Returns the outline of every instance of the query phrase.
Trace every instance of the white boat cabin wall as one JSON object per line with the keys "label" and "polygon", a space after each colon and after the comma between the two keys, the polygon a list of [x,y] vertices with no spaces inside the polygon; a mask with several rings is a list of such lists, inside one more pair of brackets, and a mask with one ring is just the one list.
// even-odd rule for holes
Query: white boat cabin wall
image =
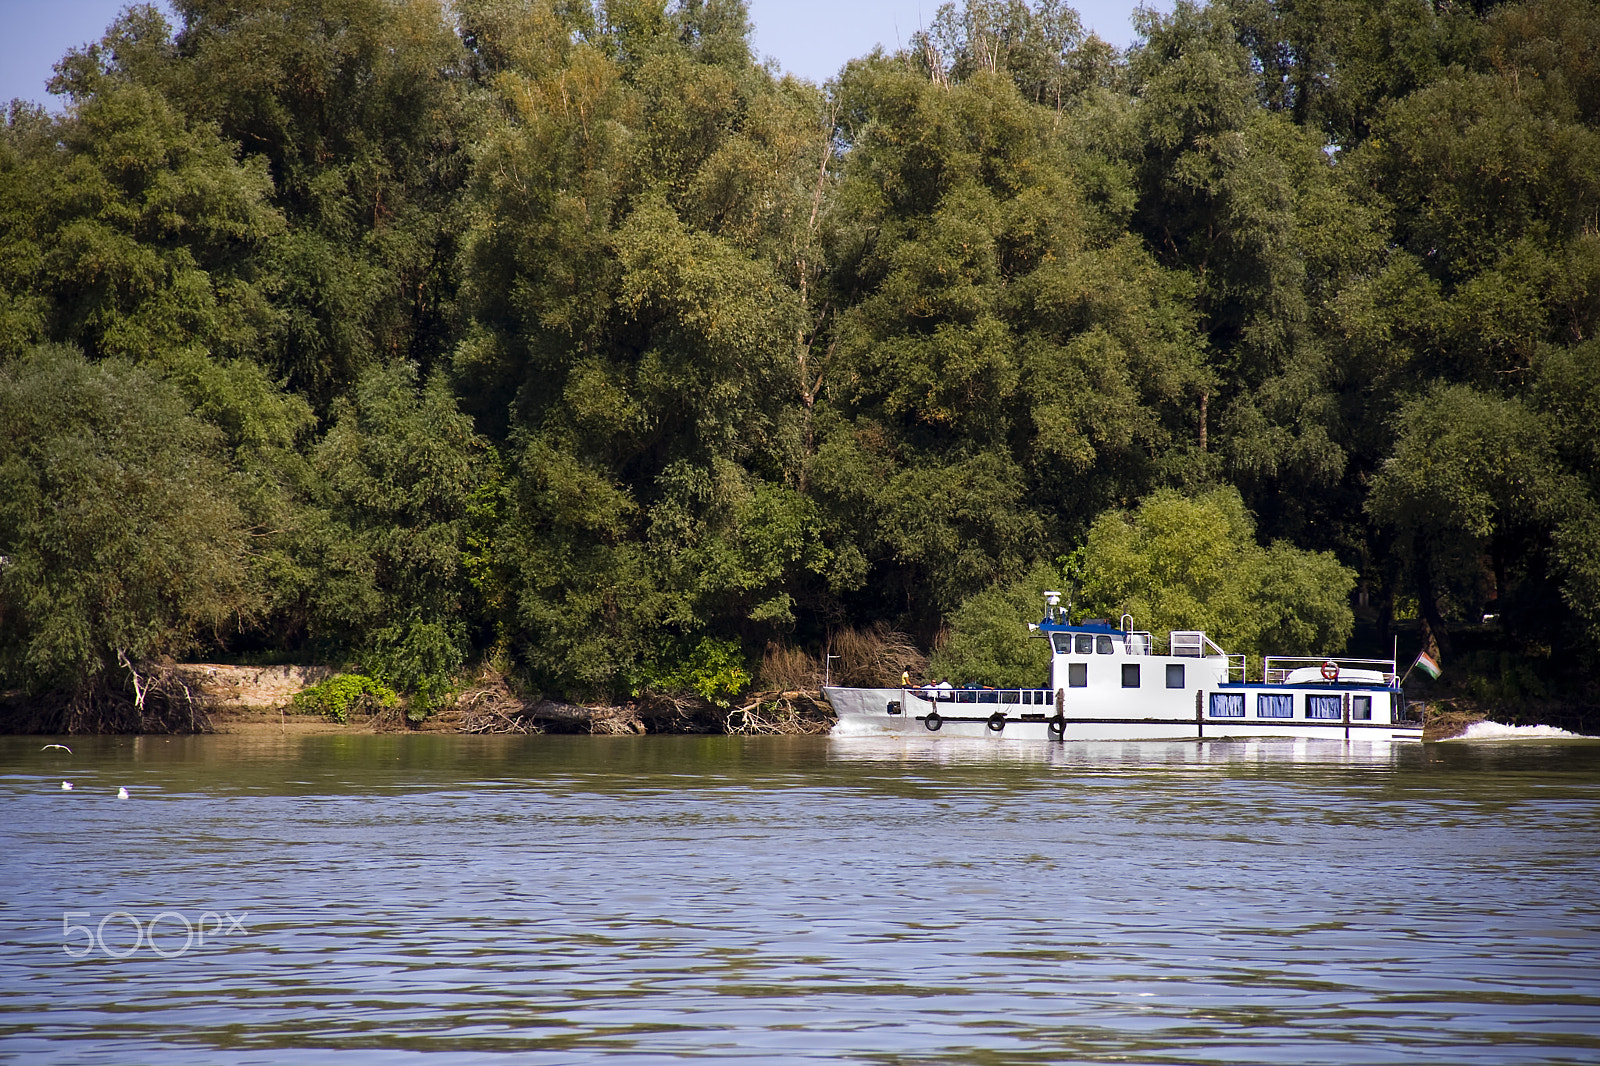
{"label": "white boat cabin wall", "polygon": [[1052,647],[1049,686],[1019,689],[906,687],[898,689],[825,688],[838,717],[835,734],[846,735],[917,732],[1016,739],[1119,740],[1246,737],[1281,737],[1385,741],[1420,738],[1421,724],[1403,721],[1404,702],[1393,661],[1336,657],[1267,656],[1257,680],[1248,680],[1246,656],[1228,653],[1201,631],[1171,631],[1165,653],[1158,653],[1152,633],[1136,630],[1126,614],[1117,627],[1101,620],[1073,624],[1055,592],[1047,593],[1044,618],[1028,628]]}

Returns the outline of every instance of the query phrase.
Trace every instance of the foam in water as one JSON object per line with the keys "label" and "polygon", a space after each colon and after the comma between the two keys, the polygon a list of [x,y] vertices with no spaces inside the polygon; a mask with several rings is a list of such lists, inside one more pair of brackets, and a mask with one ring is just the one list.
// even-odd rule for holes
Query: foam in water
{"label": "foam in water", "polygon": [[1464,733],[1449,740],[1572,739],[1599,739],[1570,732],[1553,726],[1541,725],[1515,726],[1489,721],[1480,721],[1471,724]]}

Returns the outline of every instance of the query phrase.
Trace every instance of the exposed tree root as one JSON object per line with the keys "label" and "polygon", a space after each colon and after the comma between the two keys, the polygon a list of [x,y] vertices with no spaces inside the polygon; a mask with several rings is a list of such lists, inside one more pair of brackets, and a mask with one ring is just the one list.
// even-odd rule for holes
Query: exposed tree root
{"label": "exposed tree root", "polygon": [[59,691],[28,698],[13,695],[0,718],[0,728],[7,732],[61,735],[114,734],[187,734],[213,731],[209,714],[211,702],[184,668],[168,663],[133,661],[121,656],[121,676],[100,675],[74,692]]}

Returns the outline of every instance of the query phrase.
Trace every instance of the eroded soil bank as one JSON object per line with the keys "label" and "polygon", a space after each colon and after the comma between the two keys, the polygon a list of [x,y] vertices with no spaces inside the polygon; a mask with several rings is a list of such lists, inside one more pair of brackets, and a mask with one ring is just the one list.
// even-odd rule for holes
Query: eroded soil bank
{"label": "eroded soil bank", "polygon": [[209,731],[223,734],[377,732],[415,731],[484,734],[528,734],[551,733],[617,735],[653,733],[810,734],[827,733],[835,717],[819,691],[760,692],[747,694],[722,707],[701,699],[656,697],[614,706],[574,704],[519,696],[500,675],[488,671],[457,695],[453,703],[416,723],[409,722],[401,709],[373,714],[355,714],[347,725],[294,711],[293,695],[331,675],[329,667],[244,667],[215,664],[190,664],[181,668],[193,679],[197,700],[203,705]]}

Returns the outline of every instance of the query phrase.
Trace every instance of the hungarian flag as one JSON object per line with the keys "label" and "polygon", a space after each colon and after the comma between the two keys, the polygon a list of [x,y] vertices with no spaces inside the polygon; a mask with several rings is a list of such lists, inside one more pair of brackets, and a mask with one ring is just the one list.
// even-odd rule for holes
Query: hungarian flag
{"label": "hungarian flag", "polygon": [[1440,675],[1440,666],[1424,651],[1419,654],[1414,666],[1427,674],[1433,679],[1437,679]]}

